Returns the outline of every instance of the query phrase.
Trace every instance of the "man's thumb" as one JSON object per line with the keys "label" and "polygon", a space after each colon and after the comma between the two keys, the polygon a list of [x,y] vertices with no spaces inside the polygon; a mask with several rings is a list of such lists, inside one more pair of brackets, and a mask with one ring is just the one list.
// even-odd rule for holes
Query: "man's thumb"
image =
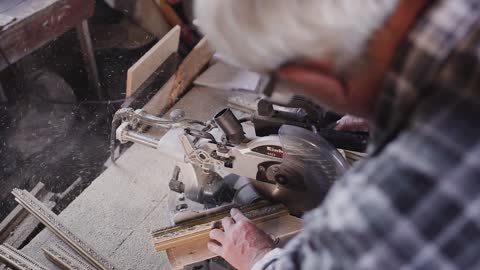
{"label": "man's thumb", "polygon": [[244,220],[250,220],[242,214],[241,211],[235,208],[232,208],[230,212],[230,213],[232,217],[235,221],[236,222],[238,222]]}

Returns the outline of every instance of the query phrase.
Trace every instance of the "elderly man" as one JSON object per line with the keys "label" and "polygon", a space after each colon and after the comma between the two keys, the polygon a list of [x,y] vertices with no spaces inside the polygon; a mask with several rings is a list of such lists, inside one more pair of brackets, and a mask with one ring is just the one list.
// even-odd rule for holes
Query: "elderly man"
{"label": "elderly man", "polygon": [[305,215],[305,230],[282,249],[276,249],[269,237],[260,231],[237,210],[232,210],[232,217],[222,220],[224,230],[211,230],[209,249],[240,269],[480,269],[480,113],[480,0],[201,0],[196,2],[196,12],[201,28],[218,51],[228,56],[233,63],[258,71],[274,73],[282,80],[297,89],[298,93],[312,98],[336,111],[369,119],[375,128],[370,157],[347,173],[334,187],[322,205]]}

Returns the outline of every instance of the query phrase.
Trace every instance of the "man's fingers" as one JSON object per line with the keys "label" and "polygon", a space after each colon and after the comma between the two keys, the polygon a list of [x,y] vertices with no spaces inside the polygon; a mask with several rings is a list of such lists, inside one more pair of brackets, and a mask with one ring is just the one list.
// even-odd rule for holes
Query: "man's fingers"
{"label": "man's fingers", "polygon": [[220,256],[223,256],[223,251],[224,251],[222,246],[221,246],[217,243],[213,241],[209,241],[207,245],[208,249],[212,252]]}
{"label": "man's fingers", "polygon": [[235,222],[232,218],[228,217],[226,217],[221,220],[221,222],[223,227],[226,232]]}
{"label": "man's fingers", "polygon": [[223,243],[225,239],[225,233],[219,229],[214,229],[210,231],[209,235],[211,239],[216,241],[220,243],[220,244],[224,244]]}
{"label": "man's fingers", "polygon": [[241,211],[235,208],[232,208],[230,212],[230,213],[232,217],[237,223],[243,220],[248,220],[246,221],[250,220],[242,214]]}
{"label": "man's fingers", "polygon": [[348,115],[347,115],[338,120],[337,122],[337,126],[336,124],[335,130],[344,131],[349,131],[354,132],[358,131],[363,132],[368,132],[369,130],[369,125],[367,121],[361,118],[356,117]]}

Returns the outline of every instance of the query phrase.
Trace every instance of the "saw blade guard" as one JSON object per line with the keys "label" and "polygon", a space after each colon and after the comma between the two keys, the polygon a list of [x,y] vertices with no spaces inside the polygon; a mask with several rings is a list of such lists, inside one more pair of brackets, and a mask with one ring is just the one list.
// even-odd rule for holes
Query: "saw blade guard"
{"label": "saw blade guard", "polygon": [[310,131],[299,127],[284,125],[279,129],[279,139],[284,151],[282,166],[284,166],[298,172],[302,175],[307,194],[306,200],[313,200],[307,204],[316,207],[324,198],[335,181],[345,173],[349,167],[347,162],[340,152],[324,139],[320,136]]}

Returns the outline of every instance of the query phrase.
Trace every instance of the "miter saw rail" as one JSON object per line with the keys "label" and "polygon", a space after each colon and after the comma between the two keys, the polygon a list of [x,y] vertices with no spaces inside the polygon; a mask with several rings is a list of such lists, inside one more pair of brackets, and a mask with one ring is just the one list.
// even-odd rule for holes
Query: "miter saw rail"
{"label": "miter saw rail", "polygon": [[[343,173],[348,166],[342,155],[322,138],[303,128],[291,126],[283,126],[276,135],[256,137],[254,132],[245,132],[244,127],[230,109],[225,109],[214,116],[212,120],[206,122],[184,119],[184,113],[175,110],[170,119],[165,119],[146,114],[143,110],[123,109],[115,115],[112,132],[112,147],[115,147],[115,139],[123,143],[132,142],[139,143],[158,150],[160,154],[176,161],[175,171],[169,186],[172,191],[180,193],[188,199],[201,204],[208,208],[230,203],[240,204],[249,203],[259,196],[247,196],[241,191],[255,190],[268,198],[283,202],[294,211],[299,212],[313,208],[320,203],[335,179]],[[160,138],[144,133],[139,129],[144,125],[165,129],[167,133]],[[255,188],[244,188],[249,185],[240,184],[236,181],[227,181],[233,175],[248,179]]]}

